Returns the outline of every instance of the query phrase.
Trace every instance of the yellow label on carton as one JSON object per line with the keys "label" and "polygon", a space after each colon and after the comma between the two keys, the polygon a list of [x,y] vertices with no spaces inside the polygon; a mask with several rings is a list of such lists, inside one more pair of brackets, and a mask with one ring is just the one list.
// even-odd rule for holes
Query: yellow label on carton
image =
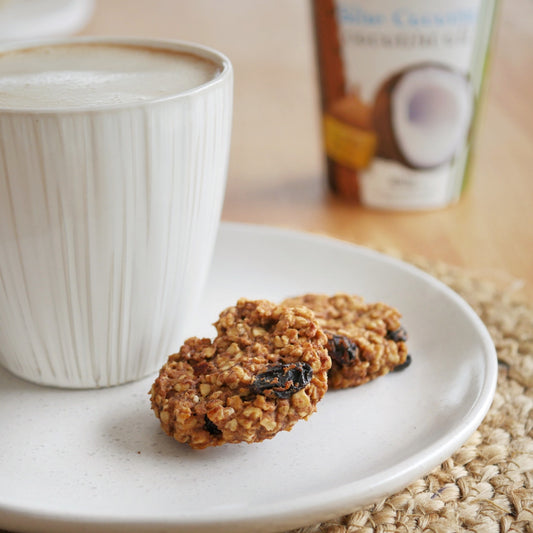
{"label": "yellow label on carton", "polygon": [[357,169],[361,169],[367,167],[376,153],[377,137],[375,133],[371,131],[363,130],[343,122],[328,114],[324,114],[324,129],[325,149],[328,156],[335,161],[350,168]]}

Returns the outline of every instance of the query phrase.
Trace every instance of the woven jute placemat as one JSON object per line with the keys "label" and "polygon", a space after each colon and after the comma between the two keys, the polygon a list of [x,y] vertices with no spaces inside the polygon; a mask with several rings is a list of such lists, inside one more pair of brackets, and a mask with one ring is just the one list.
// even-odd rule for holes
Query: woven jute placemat
{"label": "woven jute placemat", "polygon": [[[400,492],[357,510],[351,514],[319,524],[294,530],[291,533],[374,533],[397,532],[412,533],[495,533],[520,532],[533,533],[533,306],[521,299],[515,282],[503,283],[501,279],[483,278],[445,264],[429,262],[421,258],[401,257],[433,275],[448,285],[465,299],[479,315],[487,327],[494,341],[498,355],[499,371],[497,388],[491,408],[480,426],[466,443],[451,457],[423,478],[416,481]],[[394,251],[386,250],[388,254],[396,255]]]}

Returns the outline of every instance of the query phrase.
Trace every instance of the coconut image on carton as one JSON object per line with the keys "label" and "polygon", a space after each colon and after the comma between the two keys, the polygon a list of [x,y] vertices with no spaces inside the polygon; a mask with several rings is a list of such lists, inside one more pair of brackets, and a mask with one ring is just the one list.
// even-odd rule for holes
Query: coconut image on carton
{"label": "coconut image on carton", "polygon": [[395,161],[413,169],[431,169],[450,162],[458,152],[462,151],[467,142],[474,109],[474,99],[472,87],[465,76],[445,66],[437,64],[419,64],[408,67],[385,80],[377,92],[374,103],[372,121],[378,140],[376,156]]}

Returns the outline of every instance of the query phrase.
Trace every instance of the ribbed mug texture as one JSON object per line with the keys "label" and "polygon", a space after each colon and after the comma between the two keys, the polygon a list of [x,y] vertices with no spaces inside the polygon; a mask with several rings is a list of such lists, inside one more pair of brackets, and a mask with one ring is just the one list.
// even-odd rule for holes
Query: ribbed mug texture
{"label": "ribbed mug texture", "polygon": [[227,172],[232,108],[232,77],[229,71],[220,82],[174,99],[131,106],[96,110],[40,113],[10,112],[0,113],[0,364],[21,377],[42,384],[70,387],[97,387],[114,385],[138,379],[156,370],[169,353],[178,349],[189,317],[195,310],[208,270],[220,218]]}

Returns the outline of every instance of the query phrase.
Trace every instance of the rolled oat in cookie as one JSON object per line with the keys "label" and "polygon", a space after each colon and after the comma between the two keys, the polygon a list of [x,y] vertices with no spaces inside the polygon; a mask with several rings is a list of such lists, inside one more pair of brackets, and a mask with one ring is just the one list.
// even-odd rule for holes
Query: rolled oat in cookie
{"label": "rolled oat in cookie", "polygon": [[312,310],[328,338],[328,350],[332,360],[332,366],[328,375],[329,388],[336,389],[358,386],[394,370],[405,368],[411,360],[407,352],[407,333],[400,323],[401,315],[397,309],[383,303],[367,303],[358,295],[338,294],[331,296],[319,294],[307,294],[283,300],[282,305],[293,306],[303,306]]}
{"label": "rolled oat in cookie", "polygon": [[265,301],[240,299],[236,305],[223,311],[215,325],[218,334],[214,340],[191,338],[186,341],[178,353],[171,355],[150,390],[152,407],[166,433],[181,442],[197,448],[242,442],[252,443],[272,438],[280,431],[291,429],[298,420],[308,419],[327,390],[327,373],[332,363],[327,350],[328,340],[311,311],[302,307],[295,309]]}

